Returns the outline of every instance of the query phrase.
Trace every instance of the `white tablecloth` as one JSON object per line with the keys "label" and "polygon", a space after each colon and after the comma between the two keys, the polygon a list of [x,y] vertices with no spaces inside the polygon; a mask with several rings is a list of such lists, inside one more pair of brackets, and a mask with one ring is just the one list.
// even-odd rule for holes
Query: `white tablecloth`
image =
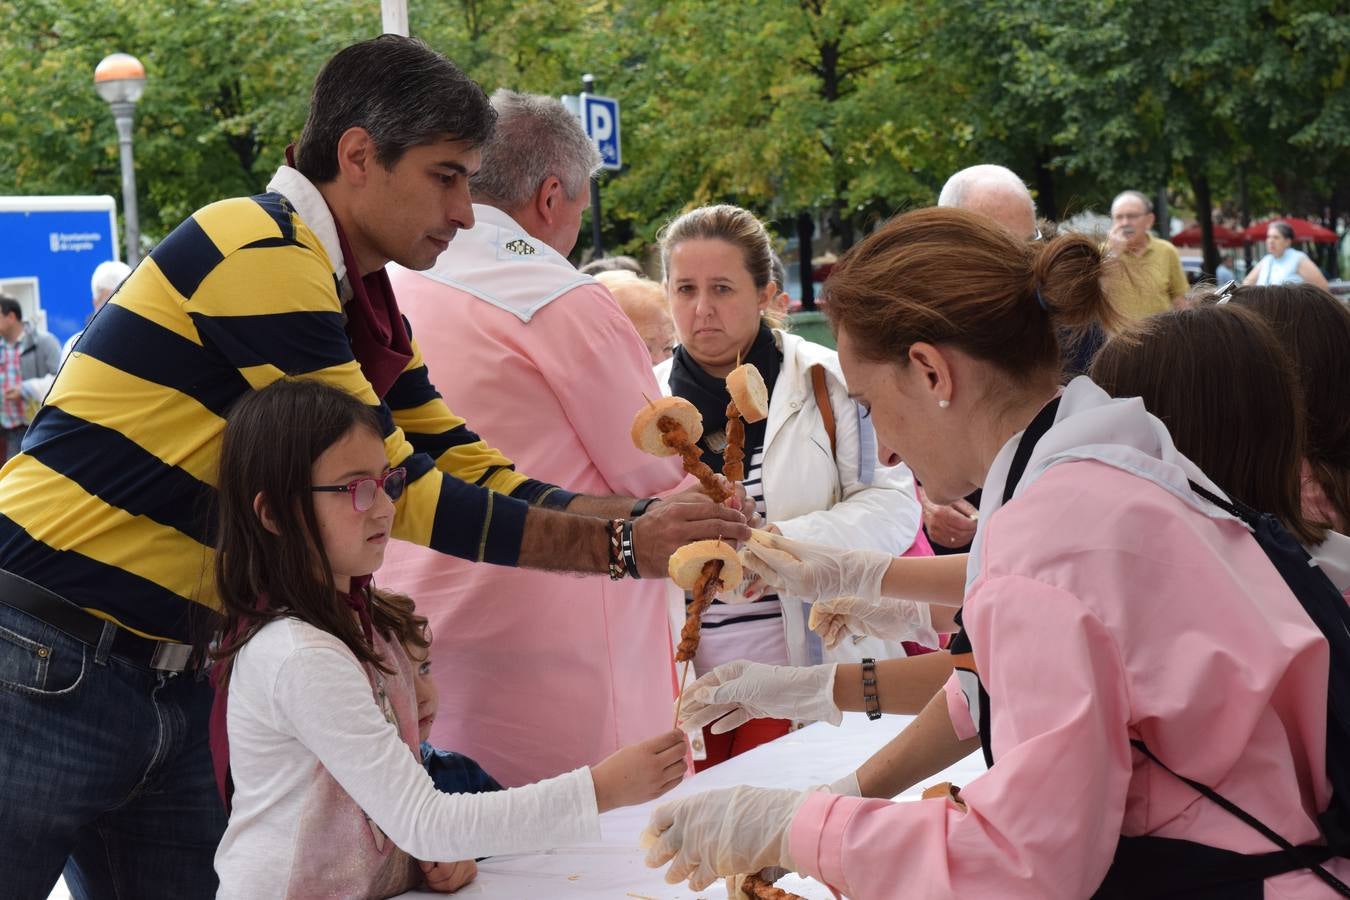
{"label": "white tablecloth", "polygon": [[[662,870],[647,869],[636,840],[655,806],[670,798],[738,784],[799,789],[830,782],[856,768],[907,725],[911,717],[889,716],[873,723],[860,713],[846,713],[841,726],[811,725],[691,777],[661,799],[641,806],[615,810],[601,816],[602,840],[597,843],[556,849],[551,852],[500,856],[480,862],[477,880],[455,894],[456,898],[500,898],[504,900],[565,900],[601,897],[617,900],[720,900],[726,895],[721,883],[697,893],[682,885],[666,885]],[[986,768],[977,752],[924,784],[948,781],[965,786]],[[832,896],[825,886],[810,880],[788,875],[777,886],[814,900],[825,900]],[[405,898],[445,898],[443,894],[411,892]],[[900,799],[918,799],[923,786],[907,791]]]}

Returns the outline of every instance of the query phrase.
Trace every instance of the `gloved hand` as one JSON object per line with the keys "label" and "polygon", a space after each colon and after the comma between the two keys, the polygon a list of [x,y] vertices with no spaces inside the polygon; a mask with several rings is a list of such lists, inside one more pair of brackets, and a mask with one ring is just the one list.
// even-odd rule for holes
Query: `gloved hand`
{"label": "gloved hand", "polygon": [[712,734],[723,734],[754,718],[788,718],[828,722],[837,726],[842,720],[842,712],[834,702],[833,693],[836,666],[832,664],[807,667],[775,666],[738,660],[717,667],[699,678],[685,692],[681,703],[682,717],[679,727],[687,731],[712,723]]}
{"label": "gloved hand", "polygon": [[757,530],[742,547],[741,558],[743,565],[778,591],[813,602],[828,598],[847,595],[875,598],[880,596],[881,582],[894,557],[885,551],[863,550],[844,550],[826,545],[797,541]]}
{"label": "gloved hand", "polygon": [[645,862],[652,869],[671,862],[664,879],[673,885],[687,879],[692,890],[703,890],[721,877],[776,867],[795,868],[787,852],[791,819],[810,791],[741,787],[704,792],[658,806],[640,837],[640,845],[648,851]]}
{"label": "gloved hand", "polygon": [[[811,788],[810,790],[831,793],[842,796],[861,797],[861,791],[856,771],[849,774],[827,785],[822,785]],[[726,878],[727,900],[747,900],[741,888],[748,874],[740,874]],[[789,873],[789,870],[779,867],[769,867],[761,870],[756,874],[765,882],[773,884]]]}
{"label": "gloved hand", "polygon": [[916,640],[925,644],[936,639],[931,624],[931,614],[928,604],[892,598],[843,596],[819,601],[812,606],[809,617],[809,627],[822,637],[825,648],[833,649],[845,638],[851,636],[870,636],[892,641]]}

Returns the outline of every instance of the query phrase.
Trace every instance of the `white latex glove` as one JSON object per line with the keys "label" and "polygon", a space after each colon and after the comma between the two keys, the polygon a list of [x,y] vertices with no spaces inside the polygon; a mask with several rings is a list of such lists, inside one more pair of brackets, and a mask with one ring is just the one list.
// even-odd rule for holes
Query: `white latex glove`
{"label": "white latex glove", "polygon": [[862,797],[857,771],[853,771],[825,787],[826,791],[841,796]]}
{"label": "white latex glove", "polygon": [[844,596],[822,600],[813,605],[809,617],[809,627],[820,635],[826,648],[833,649],[844,639],[851,636],[870,636],[892,641],[916,640],[926,643],[934,638],[931,622],[931,612],[927,604],[893,598]]}
{"label": "white latex glove", "polygon": [[846,595],[876,597],[880,595],[881,582],[894,557],[885,551],[863,550],[845,550],[827,545],[797,541],[764,532],[754,532],[751,540],[744,544],[741,551],[741,559],[744,566],[779,592],[812,601]]}
{"label": "white latex glove", "polygon": [[712,723],[711,731],[715,734],[725,733],[754,718],[788,718],[812,721],[827,721],[834,725],[840,725],[842,713],[832,698],[837,665],[831,664],[807,667],[775,666],[741,660],[737,660],[717,667],[699,678],[685,691],[681,705],[682,715],[680,727],[687,731]]}
{"label": "white latex glove", "polygon": [[639,838],[641,846],[648,850],[645,861],[652,869],[671,862],[665,876],[666,883],[675,884],[687,879],[692,890],[703,890],[722,877],[774,867],[795,868],[787,852],[791,819],[810,791],[741,787],[704,792],[659,806]]}

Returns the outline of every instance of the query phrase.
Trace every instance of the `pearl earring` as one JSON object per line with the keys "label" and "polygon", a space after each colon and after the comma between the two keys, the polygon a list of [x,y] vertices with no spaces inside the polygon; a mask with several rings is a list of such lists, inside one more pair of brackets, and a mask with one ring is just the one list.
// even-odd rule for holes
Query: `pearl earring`
{"label": "pearl earring", "polygon": [[946,399],[941,399],[938,403],[939,408],[945,409],[950,406],[950,401]]}

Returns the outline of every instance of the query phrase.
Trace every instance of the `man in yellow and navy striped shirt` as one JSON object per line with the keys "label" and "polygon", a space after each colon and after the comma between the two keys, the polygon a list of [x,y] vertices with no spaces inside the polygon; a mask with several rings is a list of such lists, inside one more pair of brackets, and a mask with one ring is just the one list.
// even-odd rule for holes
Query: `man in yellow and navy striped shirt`
{"label": "man in yellow and navy striped shirt", "polygon": [[[186,653],[160,653],[188,642],[213,622],[214,483],[224,416],[235,398],[284,377],[315,378],[343,388],[378,409],[390,464],[408,468],[409,486],[398,506],[393,536],[466,558],[495,564],[599,572],[610,562],[607,518],[627,517],[636,499],[585,497],[530,479],[470,430],[442,401],[395,306],[382,268],[389,259],[416,270],[430,266],[458,229],[474,223],[467,186],[495,117],[480,88],[420,42],[387,35],[343,50],[317,79],[295,169],[283,166],[264,194],[214,203],[193,214],[158,245],[91,322],[58,376],[18,455],[0,471],[0,638],[0,711],[0,722],[17,724],[0,738],[0,867],[16,896],[45,896],[63,865],[74,890],[142,897],[213,897],[212,855],[224,823],[205,746],[211,692],[201,679],[164,674],[185,669]],[[633,525],[639,568],[656,575],[676,546],[698,538],[748,536],[740,513],[687,498],[660,505]]]}

